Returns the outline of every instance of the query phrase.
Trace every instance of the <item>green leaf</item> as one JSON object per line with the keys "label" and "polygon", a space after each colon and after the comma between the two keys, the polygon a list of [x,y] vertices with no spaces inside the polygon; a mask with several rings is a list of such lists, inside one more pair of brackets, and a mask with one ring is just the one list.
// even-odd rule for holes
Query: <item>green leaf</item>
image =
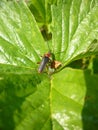
{"label": "green leaf", "polygon": [[2,106],[0,109],[0,128],[4,130],[16,129],[17,130],[25,130],[29,129],[30,130],[34,129],[39,130],[39,129],[46,130],[56,130],[71,129],[76,130],[85,129],[89,130],[90,128],[94,129],[98,129],[98,102],[97,104],[98,98],[98,88],[97,86],[98,76],[96,76],[90,75],[90,71],[75,70],[68,68],[67,68],[57,74],[54,74],[51,78],[51,88],[50,86],[50,82],[48,77],[46,74],[40,75],[36,73],[28,74],[22,73],[24,74],[0,74],[0,106]]}
{"label": "green leaf", "polygon": [[[46,52],[47,51],[47,47],[45,42],[44,41],[39,29],[33,16],[25,3],[20,1],[18,3],[12,1],[6,2],[4,0],[0,1],[0,64],[0,117],[0,129],[7,130],[11,130],[15,129],[17,130],[24,129],[22,130],[33,129],[41,129],[43,126],[43,129],[51,128],[51,122],[49,118],[48,118],[50,115],[50,111],[49,106],[50,108],[49,99],[49,82],[46,74],[41,75],[37,73],[36,69],[37,65],[37,62],[41,61],[40,60],[40,56]],[[45,123],[49,125],[44,126]]]}
{"label": "green leaf", "polygon": [[49,85],[49,80],[47,76],[48,75],[39,75],[38,73],[34,73],[28,74],[30,73],[24,74],[26,73],[20,74],[11,74],[7,73],[9,74],[0,74],[0,129],[5,130],[28,130],[36,129],[37,130],[41,129],[45,130],[45,128],[47,128],[51,129],[50,112],[50,107],[49,94],[50,90]]}
{"label": "green leaf", "polygon": [[27,6],[26,4],[20,1],[18,2],[19,3],[10,1],[8,2],[4,2],[4,0],[1,0],[0,3],[0,63],[5,64],[13,65],[14,67],[17,66],[35,68],[37,66],[37,62],[41,61],[40,60],[40,56],[44,54],[47,50],[47,48],[46,44],[43,39],[38,27],[34,18]]}
{"label": "green leaf", "polygon": [[91,75],[89,71],[75,70],[68,68],[64,69],[60,73],[53,75],[51,83],[51,107],[52,105],[51,109],[53,124],[53,130],[62,130],[66,129],[71,130],[87,130],[91,129],[93,129],[91,130],[98,129],[98,106],[97,99],[98,101],[98,86],[97,84],[98,76]]}
{"label": "green leaf", "polygon": [[[57,6],[53,5],[52,8],[52,21],[53,33],[52,40],[53,42],[52,49],[56,56],[56,59],[62,62],[64,66],[70,62],[77,59],[82,58],[85,56],[89,56],[93,54],[98,54],[98,0],[90,1],[92,0],[77,0],[79,1],[73,0],[64,0],[63,2],[59,1]],[[56,55],[57,52],[62,52],[60,53]]]}
{"label": "green leaf", "polygon": [[[49,75],[45,74],[38,74],[36,70],[37,68],[37,63],[40,59],[40,56],[48,51],[48,47],[41,34],[37,24],[34,17],[31,13],[26,4],[22,1],[14,2],[13,1],[5,2],[7,0],[1,0],[0,3],[0,129],[3,130],[43,130],[65,130],[63,129],[76,130],[84,129],[88,130],[92,129],[93,130],[98,129],[98,95],[98,88],[97,86],[98,76],[92,75],[87,71],[69,69],[69,68],[64,69],[58,73],[56,73],[50,77]],[[65,1],[57,0],[57,6],[53,5],[52,8],[52,22],[53,30],[52,43],[49,41],[51,49],[55,55],[56,59],[62,62],[63,67],[70,62],[76,59],[98,53],[98,42],[97,38],[98,34],[98,26],[97,21],[98,13],[97,0],[92,1],[78,0],[80,1],[70,0]]]}

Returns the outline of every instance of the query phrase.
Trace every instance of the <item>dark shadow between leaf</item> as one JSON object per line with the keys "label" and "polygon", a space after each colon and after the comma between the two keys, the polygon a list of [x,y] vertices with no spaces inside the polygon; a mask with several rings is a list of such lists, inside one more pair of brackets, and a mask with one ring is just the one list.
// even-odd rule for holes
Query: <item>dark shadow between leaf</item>
{"label": "dark shadow between leaf", "polygon": [[91,72],[89,71],[85,71],[84,73],[86,84],[86,92],[84,106],[82,112],[83,129],[84,130],[97,130],[98,128],[98,76],[96,75],[91,75]]}

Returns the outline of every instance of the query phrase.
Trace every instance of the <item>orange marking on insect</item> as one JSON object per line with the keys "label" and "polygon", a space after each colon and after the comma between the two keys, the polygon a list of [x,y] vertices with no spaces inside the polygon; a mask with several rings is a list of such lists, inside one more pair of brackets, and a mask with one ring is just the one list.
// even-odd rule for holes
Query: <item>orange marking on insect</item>
{"label": "orange marking on insect", "polygon": [[40,63],[38,70],[38,73],[42,73],[45,68],[47,65],[48,63],[48,67],[50,67],[52,69],[56,69],[60,67],[62,65],[61,62],[55,60],[54,56],[53,58],[54,54],[49,52],[45,54],[44,55],[41,62]]}

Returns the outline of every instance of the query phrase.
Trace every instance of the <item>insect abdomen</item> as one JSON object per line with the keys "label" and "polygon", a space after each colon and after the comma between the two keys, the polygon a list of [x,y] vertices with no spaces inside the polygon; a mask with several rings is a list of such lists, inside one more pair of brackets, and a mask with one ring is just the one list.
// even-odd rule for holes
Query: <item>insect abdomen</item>
{"label": "insect abdomen", "polygon": [[40,65],[38,69],[38,72],[41,73],[44,69],[46,65],[49,61],[49,57],[43,57],[42,62],[41,61]]}

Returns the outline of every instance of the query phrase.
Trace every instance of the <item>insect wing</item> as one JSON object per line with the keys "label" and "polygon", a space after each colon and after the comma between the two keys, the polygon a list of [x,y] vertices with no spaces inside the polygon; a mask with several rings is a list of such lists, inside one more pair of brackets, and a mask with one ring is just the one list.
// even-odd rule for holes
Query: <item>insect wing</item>
{"label": "insect wing", "polygon": [[38,72],[41,73],[44,69],[46,65],[49,61],[49,57],[43,57],[42,62],[41,61],[40,65],[38,69]]}

